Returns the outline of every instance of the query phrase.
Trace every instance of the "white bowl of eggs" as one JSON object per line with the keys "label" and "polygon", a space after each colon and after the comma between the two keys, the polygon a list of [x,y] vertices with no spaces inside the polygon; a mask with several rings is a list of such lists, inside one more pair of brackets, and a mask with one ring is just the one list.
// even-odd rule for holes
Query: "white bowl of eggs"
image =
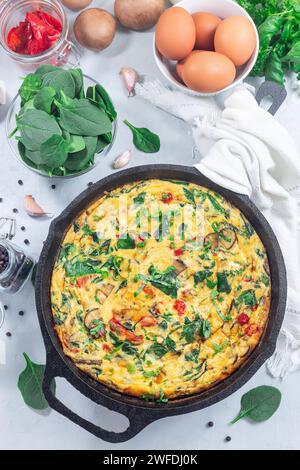
{"label": "white bowl of eggs", "polygon": [[185,0],[178,2],[172,1],[177,4],[166,10],[161,16],[156,26],[154,41],[154,57],[160,71],[169,82],[182,91],[201,96],[211,96],[231,89],[244,80],[250,73],[257,59],[259,48],[259,35],[253,20],[245,10],[232,0]]}

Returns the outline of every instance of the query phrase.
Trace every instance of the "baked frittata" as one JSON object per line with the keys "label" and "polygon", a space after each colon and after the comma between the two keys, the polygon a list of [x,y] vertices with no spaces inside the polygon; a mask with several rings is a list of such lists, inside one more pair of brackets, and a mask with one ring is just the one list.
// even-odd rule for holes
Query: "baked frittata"
{"label": "baked frittata", "polygon": [[171,398],[195,393],[208,388],[227,377],[239,367],[259,342],[268,318],[271,292],[270,272],[265,248],[250,223],[239,210],[217,193],[195,184],[178,181],[148,180],[126,185],[102,196],[82,213],[68,229],[55,264],[52,277],[51,298],[55,327],[65,354],[72,359],[78,368],[100,382],[121,392],[150,400],[164,401]]}

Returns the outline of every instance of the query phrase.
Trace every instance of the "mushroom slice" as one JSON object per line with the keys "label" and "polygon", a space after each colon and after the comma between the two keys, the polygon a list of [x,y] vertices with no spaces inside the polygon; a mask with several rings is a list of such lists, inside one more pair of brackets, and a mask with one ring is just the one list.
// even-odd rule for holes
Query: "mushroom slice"
{"label": "mushroom slice", "polygon": [[270,270],[269,263],[267,257],[266,257],[263,264],[264,269],[267,275],[270,276]]}
{"label": "mushroom slice", "polygon": [[228,359],[228,365],[232,365],[236,363],[238,359],[238,355],[234,352],[232,351],[229,358]]}
{"label": "mushroom slice", "polygon": [[187,269],[187,267],[186,265],[181,259],[177,258],[173,261],[173,266],[175,266],[176,270],[175,272],[177,276]]}
{"label": "mushroom slice", "polygon": [[230,228],[225,228],[220,231],[220,233],[219,242],[223,248],[227,249],[227,250],[231,249],[236,242],[237,240],[236,231]]}
{"label": "mushroom slice", "polygon": [[216,249],[218,247],[219,243],[219,234],[215,232],[212,232],[205,236],[204,241],[204,246],[208,245],[212,245],[211,246],[212,249]]}
{"label": "mushroom slice", "polygon": [[90,359],[91,360],[85,359],[79,359],[73,362],[77,363],[75,364],[92,365],[96,365],[100,366],[102,364],[102,360]]}
{"label": "mushroom slice", "polygon": [[112,284],[103,284],[96,290],[97,299],[101,305],[102,304],[103,304],[111,293],[113,291],[114,287]]}
{"label": "mushroom slice", "polygon": [[101,313],[99,308],[94,308],[94,309],[87,311],[87,312],[85,316],[84,321],[85,326],[89,329],[91,329],[92,325],[95,320],[102,320],[101,315]]}
{"label": "mushroom slice", "polygon": [[107,297],[111,294],[114,288],[114,285],[107,283],[108,284],[104,284],[100,285],[99,290]]}
{"label": "mushroom slice", "polygon": [[243,357],[249,352],[250,348],[246,341],[241,340],[240,344],[237,345],[236,350],[237,353],[239,357]]}

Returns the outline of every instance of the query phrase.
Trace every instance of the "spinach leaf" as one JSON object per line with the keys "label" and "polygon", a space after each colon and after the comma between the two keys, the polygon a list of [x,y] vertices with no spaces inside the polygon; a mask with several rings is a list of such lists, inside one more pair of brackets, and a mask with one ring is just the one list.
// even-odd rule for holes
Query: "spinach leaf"
{"label": "spinach leaf", "polygon": [[145,200],[146,194],[147,193],[143,192],[141,193],[133,199],[134,204],[136,205],[140,205],[144,204]]}
{"label": "spinach leaf", "polygon": [[58,92],[62,91],[70,98],[75,98],[75,82],[71,73],[72,72],[62,69],[51,71],[45,74],[43,78],[43,86],[49,86],[53,88]]}
{"label": "spinach leaf", "polygon": [[194,206],[195,204],[195,198],[194,191],[192,191],[185,187],[183,187],[183,191],[185,196],[188,201],[190,201]]}
{"label": "spinach leaf", "polygon": [[230,293],[231,292],[231,288],[228,282],[227,276],[226,272],[221,272],[217,273],[217,288],[218,292]]}
{"label": "spinach leaf", "polygon": [[45,65],[41,65],[35,72],[35,75],[42,79],[43,79],[46,74],[50,72],[56,71],[60,71],[61,69],[60,67],[51,65],[52,64],[43,64]]}
{"label": "spinach leaf", "polygon": [[23,81],[23,82],[19,90],[19,93],[23,101],[26,102],[33,98],[42,87],[42,79],[34,74],[28,74]]}
{"label": "spinach leaf", "polygon": [[94,260],[89,259],[85,260],[68,261],[64,264],[66,277],[73,277],[71,278],[84,277],[89,275],[98,274],[102,274],[103,270],[102,269],[103,266],[100,266],[100,262],[94,262]]}
{"label": "spinach leaf", "polygon": [[131,124],[129,121],[125,120],[124,123],[131,129],[133,136],[133,141],[136,148],[143,152],[148,153],[157,153],[160,149],[160,140],[159,136],[153,133],[149,130],[145,128],[138,128]]}
{"label": "spinach leaf", "polygon": [[241,304],[241,303],[245,303],[246,306],[253,307],[257,306],[258,303],[256,297],[255,292],[253,289],[249,289],[242,292],[239,296],[236,301],[236,304],[237,306]]}
{"label": "spinach leaf", "polygon": [[190,352],[186,354],[185,355],[185,360],[187,361],[191,361],[197,363],[199,359],[200,350],[195,348]]}
{"label": "spinach leaf", "polygon": [[105,240],[100,246],[100,247],[95,249],[91,254],[91,256],[99,256],[102,254],[108,254],[109,250],[110,250],[111,240],[109,239],[107,240]]}
{"label": "spinach leaf", "polygon": [[86,145],[85,141],[83,137],[78,135],[70,135],[70,138],[68,142],[69,144],[69,150],[68,148],[69,153],[74,153],[79,152],[85,149]]}
{"label": "spinach leaf", "polygon": [[97,140],[96,151],[95,153],[98,154],[102,152],[108,145],[107,139],[105,138],[106,134],[102,134],[104,135],[99,136]]}
{"label": "spinach leaf", "polygon": [[92,104],[86,99],[73,100],[73,105],[68,107],[62,106],[60,108],[60,115],[59,122],[62,128],[73,134],[93,137],[110,132],[112,129],[112,125],[107,115],[98,108]]}
{"label": "spinach leaf", "polygon": [[165,345],[154,342],[150,347],[147,352],[154,354],[157,358],[161,358],[162,357],[169,352],[169,350]]}
{"label": "spinach leaf", "polygon": [[87,98],[103,110],[109,117],[111,121],[115,121],[117,117],[117,113],[112,102],[110,97],[106,90],[99,84],[96,85],[88,88],[87,91]]}
{"label": "spinach leaf", "polygon": [[201,338],[208,339],[211,335],[211,325],[209,321],[201,318],[199,314],[197,314],[194,320],[190,320],[187,316],[185,319],[182,332],[181,333],[180,338],[185,340],[187,344],[195,342],[198,336],[203,337]]}
{"label": "spinach leaf", "polygon": [[35,96],[33,102],[35,108],[44,111],[49,114],[51,113],[52,105],[56,92],[54,88],[50,87],[43,87]]}
{"label": "spinach leaf", "polygon": [[177,293],[179,286],[179,282],[177,278],[176,272],[176,268],[172,266],[173,267],[167,268],[164,272],[159,272],[153,265],[148,269],[150,276],[152,277],[148,278],[152,285],[160,290],[172,298],[177,299]]}
{"label": "spinach leaf", "polygon": [[78,152],[70,153],[65,163],[65,167],[70,171],[75,172],[79,171],[85,168],[89,165],[89,162],[93,162],[94,157],[97,143],[97,137],[84,137],[85,147],[84,149]]}
{"label": "spinach leaf", "polygon": [[215,197],[208,193],[207,196],[213,207],[216,211],[221,213],[223,214],[225,213],[225,209],[221,206]]}
{"label": "spinach leaf", "polygon": [[285,83],[285,78],[281,60],[276,51],[271,52],[271,53],[266,61],[265,68],[265,74],[266,80],[268,80],[273,81],[282,85]]}
{"label": "spinach leaf", "polygon": [[[23,353],[26,363],[26,367],[20,375],[18,381],[18,387],[21,393],[25,403],[32,408],[38,410],[43,410],[49,408],[48,402],[47,402],[43,393],[42,386],[45,370],[45,365],[33,363],[26,353]],[[51,385],[51,389],[53,394],[55,394],[55,381],[53,381]]]}
{"label": "spinach leaf", "polygon": [[124,250],[130,249],[134,249],[135,247],[135,241],[133,238],[132,239],[128,233],[126,236],[127,237],[120,237],[118,240],[116,245],[118,249],[126,249]]}
{"label": "spinach leaf", "polygon": [[40,148],[40,156],[43,163],[44,164],[51,169],[57,168],[64,164],[68,156],[68,142],[65,141],[61,135],[52,135],[49,139],[42,144]]}
{"label": "spinach leaf", "polygon": [[77,68],[78,69],[70,69],[70,72],[74,81],[75,85],[75,97],[80,98],[84,98],[84,92],[83,88],[84,84],[83,79],[83,74],[81,69]]}
{"label": "spinach leaf", "polygon": [[231,423],[232,425],[243,418],[248,418],[253,421],[258,422],[262,422],[267,420],[276,412],[280,405],[281,401],[281,392],[277,388],[270,386],[260,386],[255,388],[244,394],[241,400],[241,409],[238,415]]}
{"label": "spinach leaf", "polygon": [[61,130],[54,117],[50,116],[44,111],[32,109],[27,111],[22,115],[17,117],[17,125],[21,135],[21,140],[22,142],[28,150],[39,150],[41,144],[45,142],[54,134],[61,135]]}
{"label": "spinach leaf", "polygon": [[194,286],[198,286],[197,285],[205,280],[210,277],[213,273],[212,271],[206,269],[204,270],[199,271],[194,274]]}

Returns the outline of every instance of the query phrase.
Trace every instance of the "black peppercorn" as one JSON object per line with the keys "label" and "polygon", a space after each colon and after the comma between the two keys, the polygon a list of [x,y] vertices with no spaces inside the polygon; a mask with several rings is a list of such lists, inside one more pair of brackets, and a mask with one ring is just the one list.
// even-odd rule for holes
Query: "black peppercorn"
{"label": "black peppercorn", "polygon": [[3,201],[3,198],[0,198],[0,203],[4,202]]}
{"label": "black peppercorn", "polygon": [[0,245],[0,273],[4,271],[7,267],[9,262],[9,256],[8,251],[4,247]]}
{"label": "black peppercorn", "polygon": [[22,316],[24,315],[24,311],[20,310],[22,311],[19,311],[19,315]]}
{"label": "black peppercorn", "polygon": [[28,239],[25,239],[24,242],[25,245],[29,245],[30,243]]}
{"label": "black peppercorn", "polygon": [[7,310],[8,308],[8,306],[6,305],[4,305],[4,310]]}
{"label": "black peppercorn", "polygon": [[21,187],[23,185],[23,181],[22,180],[18,180],[18,183]]}
{"label": "black peppercorn", "polygon": [[18,213],[18,209],[17,208],[13,208],[13,211],[14,213]]}
{"label": "black peppercorn", "polygon": [[212,427],[214,426],[214,423],[211,421],[207,423],[207,426],[211,428]]}
{"label": "black peppercorn", "polygon": [[52,188],[54,190],[56,187],[55,183],[54,185],[53,183],[51,186],[51,190]]}
{"label": "black peppercorn", "polygon": [[93,185],[93,182],[90,182],[86,185],[89,187]]}
{"label": "black peppercorn", "polygon": [[226,442],[230,442],[232,438],[230,436],[226,436],[225,440]]}
{"label": "black peppercorn", "polygon": [[26,231],[26,228],[23,226],[21,226],[21,231]]}
{"label": "black peppercorn", "polygon": [[11,337],[12,336],[11,332],[7,332],[6,335],[7,337]]}

